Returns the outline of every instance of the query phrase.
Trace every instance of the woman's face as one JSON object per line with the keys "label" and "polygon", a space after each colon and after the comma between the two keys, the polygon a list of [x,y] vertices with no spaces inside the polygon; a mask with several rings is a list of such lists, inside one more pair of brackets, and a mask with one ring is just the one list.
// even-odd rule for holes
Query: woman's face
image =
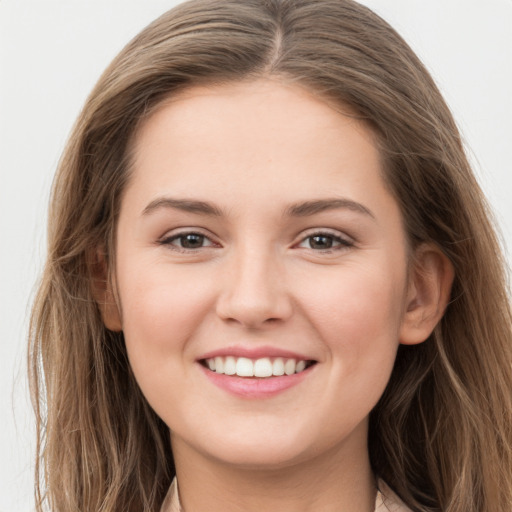
{"label": "woman's face", "polygon": [[367,417],[383,392],[393,366],[408,298],[407,243],[398,206],[383,181],[379,156],[369,129],[353,118],[346,117],[302,89],[268,80],[188,90],[164,104],[143,123],[134,142],[134,171],[123,198],[118,227],[116,278],[121,307],[120,322],[135,377],[152,407],[171,429],[173,449],[229,463],[258,467],[292,464],[330,451],[358,454],[366,453]]}

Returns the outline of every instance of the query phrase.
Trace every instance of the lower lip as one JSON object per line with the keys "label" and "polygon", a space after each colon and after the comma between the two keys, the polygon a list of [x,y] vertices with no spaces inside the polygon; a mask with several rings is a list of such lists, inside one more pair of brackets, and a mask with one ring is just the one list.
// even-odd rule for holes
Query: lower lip
{"label": "lower lip", "polygon": [[315,365],[309,367],[302,372],[287,376],[288,375],[263,378],[251,378],[235,376],[229,376],[224,374],[220,374],[210,370],[199,364],[201,369],[209,380],[218,387],[232,394],[240,397],[256,399],[261,398],[268,398],[279,394],[297,385],[305,379],[311,372]]}

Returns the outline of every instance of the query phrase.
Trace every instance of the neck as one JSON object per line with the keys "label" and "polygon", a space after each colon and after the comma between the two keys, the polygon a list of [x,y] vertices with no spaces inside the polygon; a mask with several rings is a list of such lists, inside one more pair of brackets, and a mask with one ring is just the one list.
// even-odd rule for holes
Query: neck
{"label": "neck", "polygon": [[231,512],[235,511],[256,512],[263,510],[278,510],[282,512],[345,512],[374,512],[376,485],[370,466],[365,435],[359,443],[352,441],[333,448],[323,455],[270,467],[256,467],[231,464],[208,457],[196,452],[183,441],[173,437],[172,443],[179,485],[180,499],[184,512]]}

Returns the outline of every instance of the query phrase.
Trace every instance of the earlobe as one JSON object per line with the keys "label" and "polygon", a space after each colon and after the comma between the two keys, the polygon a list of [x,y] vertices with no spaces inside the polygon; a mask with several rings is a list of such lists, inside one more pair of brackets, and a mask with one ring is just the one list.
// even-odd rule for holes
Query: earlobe
{"label": "earlobe", "polygon": [[98,305],[105,327],[110,330],[116,332],[122,331],[122,325],[120,313],[112,283],[108,275],[107,263],[105,258],[105,254],[103,248],[99,248],[89,256],[91,272],[91,285],[92,293]]}
{"label": "earlobe", "polygon": [[408,289],[400,333],[400,343],[409,345],[421,343],[428,338],[442,317],[449,302],[454,275],[453,265],[446,255],[434,244],[422,244],[415,252],[409,277]]}

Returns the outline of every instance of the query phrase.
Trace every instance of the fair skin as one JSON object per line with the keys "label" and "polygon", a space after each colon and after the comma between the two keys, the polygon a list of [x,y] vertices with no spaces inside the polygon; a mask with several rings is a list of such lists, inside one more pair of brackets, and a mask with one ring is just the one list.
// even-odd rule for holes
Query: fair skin
{"label": "fair skin", "polygon": [[[276,81],[262,81],[190,89],[166,102],[142,124],[133,143],[133,173],[123,196],[117,234],[115,290],[104,289],[102,311],[107,328],[123,331],[132,371],[151,406],[170,428],[182,504],[186,512],[217,511],[373,511],[376,489],[367,450],[368,415],[383,392],[390,375],[399,343],[414,344],[426,339],[444,311],[451,279],[450,265],[435,247],[420,246],[413,264],[398,205],[383,180],[379,156],[371,131],[360,122],[340,113],[305,90]],[[280,375],[279,365],[293,359],[295,375],[245,376],[221,374],[219,366],[235,365],[242,355],[265,372],[269,366]],[[114,294],[119,298],[119,308],[109,305]]]}

